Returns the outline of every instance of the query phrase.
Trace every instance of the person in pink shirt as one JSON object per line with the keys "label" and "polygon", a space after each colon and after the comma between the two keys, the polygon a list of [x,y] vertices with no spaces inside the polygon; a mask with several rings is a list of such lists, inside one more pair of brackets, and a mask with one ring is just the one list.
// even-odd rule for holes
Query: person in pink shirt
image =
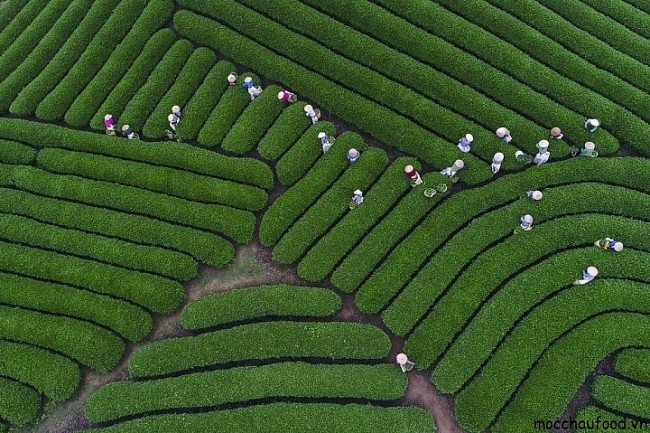
{"label": "person in pink shirt", "polygon": [[104,122],[106,129],[106,133],[109,135],[115,135],[116,124],[111,114],[106,114],[104,118]]}

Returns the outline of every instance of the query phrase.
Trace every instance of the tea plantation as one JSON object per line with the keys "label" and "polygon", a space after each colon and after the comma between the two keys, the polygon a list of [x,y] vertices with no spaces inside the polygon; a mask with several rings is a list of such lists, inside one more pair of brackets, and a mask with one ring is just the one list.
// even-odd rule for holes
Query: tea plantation
{"label": "tea plantation", "polygon": [[[502,433],[608,431],[631,432],[650,427],[650,2],[642,0],[48,0],[2,0],[0,12],[0,432],[170,433],[342,433]],[[261,251],[257,260],[291,275],[289,280],[221,288],[219,276],[236,266],[246,248]],[[403,351],[416,367],[404,374],[395,359]],[[210,279],[215,288],[198,294],[191,290]]]}

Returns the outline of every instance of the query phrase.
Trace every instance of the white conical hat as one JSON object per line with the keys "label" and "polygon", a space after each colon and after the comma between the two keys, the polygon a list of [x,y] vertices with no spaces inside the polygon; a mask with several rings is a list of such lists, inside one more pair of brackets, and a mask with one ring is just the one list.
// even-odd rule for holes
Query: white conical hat
{"label": "white conical hat", "polygon": [[541,200],[543,197],[543,193],[540,191],[534,191],[532,195],[532,198],[535,200]]}
{"label": "white conical hat", "polygon": [[558,127],[554,127],[550,129],[551,135],[560,135],[562,133],[560,128]]}
{"label": "white conical hat", "polygon": [[231,72],[227,77],[228,81],[232,82],[236,81],[237,77],[237,76],[235,72]]}
{"label": "white conical hat", "polygon": [[588,119],[588,122],[592,124],[594,126],[598,126],[600,125],[600,121],[597,119]]}
{"label": "white conical hat", "polygon": [[244,80],[245,83],[250,83],[252,80],[252,78],[250,77],[246,77]]}
{"label": "white conical hat", "polygon": [[493,162],[499,163],[503,161],[504,159],[504,154],[500,152],[496,152],[493,158]]}
{"label": "white conical hat", "polygon": [[587,273],[595,277],[596,276],[598,275],[598,270],[596,267],[592,266],[591,266],[587,268]]}
{"label": "white conical hat", "polygon": [[500,127],[496,130],[496,134],[499,138],[503,138],[506,134],[507,135],[509,131],[504,127]]}
{"label": "white conical hat", "polygon": [[129,129],[130,128],[128,124],[125,124],[124,126],[123,124],[122,131],[125,131]]}
{"label": "white conical hat", "polygon": [[524,154],[524,152],[520,150],[517,150],[515,153],[515,157],[523,156]]}
{"label": "white conical hat", "polygon": [[350,148],[352,149],[349,149],[348,154],[350,156],[354,156],[358,155],[359,152],[354,148]]}
{"label": "white conical hat", "polygon": [[176,105],[175,104],[172,108],[172,113],[179,113],[181,111],[180,106]]}
{"label": "white conical hat", "polygon": [[527,214],[523,217],[523,218],[526,223],[532,224],[533,220],[533,217],[531,215]]}
{"label": "white conical hat", "polygon": [[357,195],[362,195],[362,191],[358,189],[354,191],[354,194]]}
{"label": "white conical hat", "polygon": [[280,91],[277,96],[278,96],[279,101],[280,100],[283,99],[285,91],[284,93],[284,91]]}
{"label": "white conical hat", "polygon": [[110,114],[106,114],[104,118],[106,120],[108,120],[112,118],[112,115]]}
{"label": "white conical hat", "polygon": [[310,105],[305,105],[304,107],[304,111],[307,112],[314,110],[312,109],[314,108]]}
{"label": "white conical hat", "polygon": [[464,166],[464,161],[462,160],[456,160],[453,165],[458,169],[462,169]]}
{"label": "white conical hat", "polygon": [[616,252],[619,252],[623,250],[624,246],[622,242],[616,242],[613,247]]}
{"label": "white conical hat", "polygon": [[324,132],[320,132],[317,137],[320,139],[324,138],[326,137],[326,133]]}
{"label": "white conical hat", "polygon": [[408,362],[408,358],[406,354],[402,353],[400,353],[396,356],[396,360],[398,364],[405,364]]}
{"label": "white conical hat", "polygon": [[174,114],[169,114],[168,117],[168,121],[170,121],[171,122],[174,118]]}
{"label": "white conical hat", "polygon": [[474,138],[472,134],[466,134],[464,138],[470,142],[472,142]]}
{"label": "white conical hat", "polygon": [[585,146],[585,149],[590,150],[594,150],[595,148],[595,144],[592,142],[586,142],[584,146]]}
{"label": "white conical hat", "polygon": [[413,171],[414,169],[415,168],[411,165],[407,165],[404,169],[405,173],[409,173]]}
{"label": "white conical hat", "polygon": [[543,139],[545,140],[540,140],[537,145],[538,148],[544,148],[544,149],[548,148],[549,144],[548,140],[547,140]]}

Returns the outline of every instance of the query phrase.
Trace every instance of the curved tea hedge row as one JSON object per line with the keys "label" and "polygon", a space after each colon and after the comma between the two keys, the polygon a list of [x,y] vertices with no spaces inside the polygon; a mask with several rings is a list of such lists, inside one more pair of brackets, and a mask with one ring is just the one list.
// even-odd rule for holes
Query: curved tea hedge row
{"label": "curved tea hedge row", "polygon": [[85,406],[85,414],[93,422],[102,422],[164,410],[198,407],[205,407],[244,402],[272,397],[287,397],[308,399],[329,398],[348,398],[382,400],[390,400],[400,398],[406,391],[407,379],[394,365],[382,364],[372,366],[364,365],[322,365],[297,362],[284,362],[263,366],[248,366],[139,382],[114,382],[103,387],[95,393]]}
{"label": "curved tea hedge row", "polygon": [[240,321],[258,319],[268,317],[325,317],[333,315],[341,306],[341,299],[332,291],[321,288],[286,285],[282,285],[253,287],[233,290],[208,296],[193,302],[183,309],[179,321],[184,328],[193,330],[212,327]]}
{"label": "curved tea hedge row", "polygon": [[600,375],[595,378],[592,390],[592,396],[606,407],[606,408],[616,412],[644,419],[650,419],[650,387],[632,383],[606,375]]}
{"label": "curved tea hedge row", "polygon": [[[250,360],[274,360],[282,358],[319,358],[349,360],[380,359],[388,355],[390,348],[390,342],[387,336],[376,327],[364,324],[336,322],[300,322],[280,321],[243,325],[224,330],[204,333],[194,337],[188,337],[165,340],[151,344],[134,353],[129,360],[129,373],[135,377],[159,376],[194,368]],[[256,345],[242,345],[241,341],[255,341]],[[222,347],[229,347],[228,351],[224,351]]]}
{"label": "curved tea hedge row", "polygon": [[650,383],[650,365],[648,362],[650,355],[650,349],[627,349],[619,354],[616,358],[615,365],[614,365],[616,372],[631,379],[638,381]]}
{"label": "curved tea hedge row", "polygon": [[132,303],[102,294],[76,287],[39,280],[3,272],[0,276],[0,301],[5,305],[21,307],[28,309],[73,317],[100,325],[131,341],[136,341],[145,337],[152,329],[152,318],[147,312]]}
{"label": "curved tea hedge row", "polygon": [[[174,21],[177,28],[184,35],[198,42],[212,47],[243,64],[253,67],[272,79],[277,79],[301,94],[318,101],[319,105],[336,115],[343,117],[384,142],[393,146],[400,150],[419,156],[436,167],[443,168],[449,165],[461,155],[457,148],[437,138],[403,117],[386,108],[338,85],[326,78],[286,58],[280,56],[242,35],[217,22],[185,11],[175,13]],[[488,167],[472,155],[463,155],[467,168],[459,176],[469,183],[476,183],[487,179],[491,176]],[[211,4],[197,4],[192,7],[209,9],[215,6]],[[224,10],[220,9],[215,13],[219,15]],[[416,144],[426,142],[426,147]]]}
{"label": "curved tea hedge row", "polygon": [[[257,148],[258,153],[262,158],[273,161],[277,160],[295,144],[307,129],[311,123],[308,117],[304,115],[303,109],[306,104],[299,102],[293,104],[284,110],[273,125],[259,142]],[[327,128],[328,122],[320,122],[312,128],[322,127]],[[279,176],[279,169],[276,165],[276,170]],[[329,133],[332,134],[336,131],[332,129]]]}
{"label": "curved tea hedge row", "polygon": [[261,433],[293,431],[300,432],[316,429],[322,433],[339,433],[343,431],[351,433],[375,433],[379,431],[394,433],[403,431],[423,433],[433,433],[435,429],[432,425],[429,413],[422,409],[414,407],[382,407],[365,404],[351,404],[341,405],[326,403],[308,403],[304,404],[284,403],[273,403],[243,408],[195,414],[149,416],[103,428],[83,430],[83,433],[151,433],[163,431],[191,431],[197,433],[213,433],[215,425],[227,425],[230,433]]}
{"label": "curved tea hedge row", "polygon": [[41,407],[41,400],[39,394],[31,388],[18,382],[4,378],[0,376],[0,417],[14,425],[21,426],[26,424],[35,420]]}

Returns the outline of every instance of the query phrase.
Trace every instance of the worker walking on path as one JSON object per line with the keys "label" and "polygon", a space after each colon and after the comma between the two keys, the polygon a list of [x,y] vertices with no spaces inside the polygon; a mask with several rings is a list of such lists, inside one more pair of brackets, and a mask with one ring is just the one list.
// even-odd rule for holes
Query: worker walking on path
{"label": "worker walking on path", "polygon": [[412,370],[415,366],[415,363],[409,360],[406,354],[402,353],[399,353],[396,357],[396,361],[399,366],[400,366],[401,370],[405,373]]}

